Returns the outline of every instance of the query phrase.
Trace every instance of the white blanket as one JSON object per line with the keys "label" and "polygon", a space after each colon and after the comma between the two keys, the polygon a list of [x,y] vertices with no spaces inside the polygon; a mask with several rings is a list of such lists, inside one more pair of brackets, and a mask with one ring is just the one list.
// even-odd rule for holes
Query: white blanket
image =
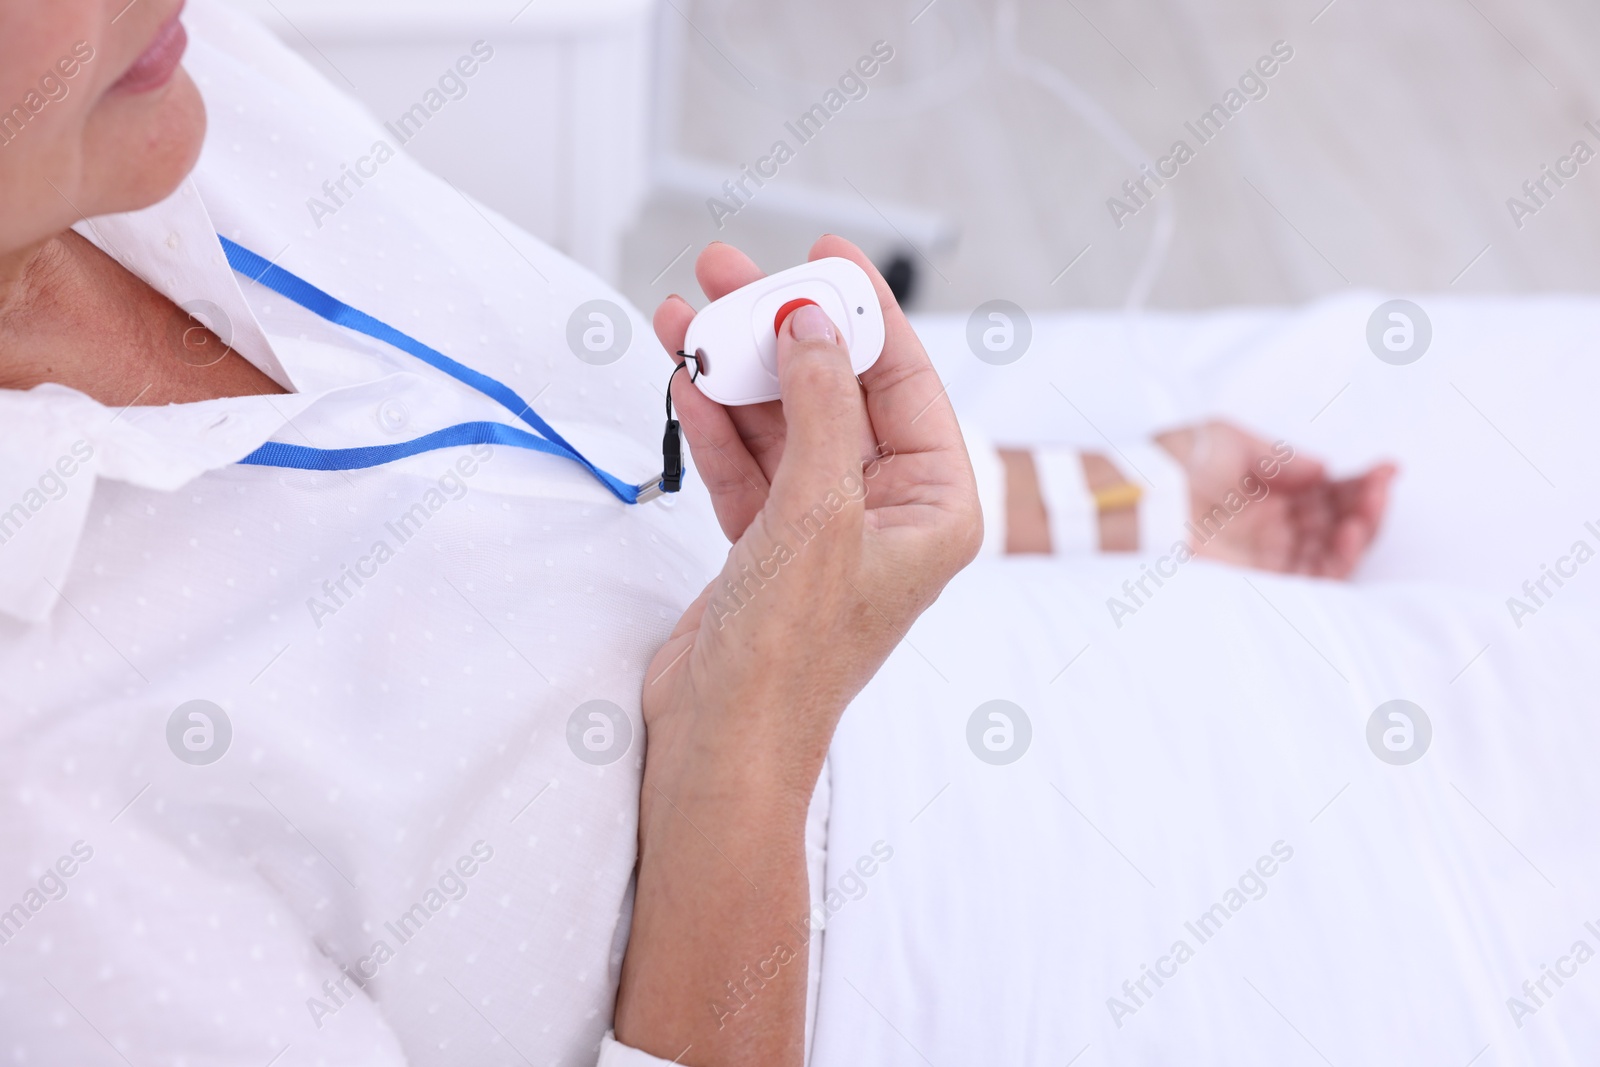
{"label": "white blanket", "polygon": [[[1600,868],[1594,856],[1600,785],[1596,778],[1600,564],[1582,566],[1533,613],[1514,620],[1505,602],[1582,540],[1600,550],[1600,477],[1591,447],[1599,372],[1585,352],[1600,328],[1600,303],[1585,300],[1423,301],[1436,330],[1432,351],[1409,368],[1380,363],[1365,346],[1366,319],[1384,298],[1358,294],[1304,310],[1122,319],[1118,316],[1040,316],[1030,354],[1012,367],[988,367],[966,352],[964,319],[919,322],[959,408],[1004,440],[1054,439],[1108,447],[1168,422],[1221,413],[1332,459],[1336,469],[1390,455],[1404,464],[1391,522],[1356,584],[1312,583],[1191,562],[1118,628],[1105,602],[1142,573],[1139,560],[992,562],[963,574],[849,712],[833,749],[829,885],[881,840],[894,854],[871,878],[852,879],[827,930],[815,1064],[1109,1064],[1594,1064],[1600,1053]],[[1407,766],[1380,761],[1368,743],[1368,722],[1380,705],[1401,698],[1422,707],[1433,729],[1425,755]],[[989,700],[1013,701],[1032,723],[1028,751],[1009,766],[983,763],[969,746],[969,718]]]}

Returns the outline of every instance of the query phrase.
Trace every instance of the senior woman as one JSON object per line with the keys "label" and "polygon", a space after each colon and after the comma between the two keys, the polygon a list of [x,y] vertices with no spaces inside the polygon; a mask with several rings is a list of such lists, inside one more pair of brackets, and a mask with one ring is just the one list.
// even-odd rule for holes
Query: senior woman
{"label": "senior woman", "polygon": [[[826,317],[802,308],[780,337],[784,405],[725,412],[678,374],[671,383],[705,486],[640,506],[632,489],[659,465],[662,374],[642,344],[607,366],[577,359],[566,338],[573,310],[607,301],[628,333],[647,329],[593,278],[392,152],[327,215],[306,216],[304,200],[384,135],[268,36],[219,7],[179,0],[0,0],[0,575],[0,744],[8,778],[0,803],[0,1030],[16,1063],[518,1063],[799,1064],[807,1030],[808,808],[838,716],[984,537],[974,475],[944,390],[886,286],[857,248],[830,236],[811,255],[851,257],[874,277],[890,330],[884,357],[858,383]],[[1212,551],[1246,562],[1342,574],[1372,539],[1388,474],[1336,486],[1303,464],[1288,514],[1258,509]],[[1231,485],[1258,444],[1214,426],[1166,442],[1198,485]],[[1026,453],[1005,453],[1014,551],[1048,549],[1048,520]],[[747,258],[720,244],[701,256],[699,280],[713,299],[760,276]],[[693,311],[673,298],[656,313],[656,335],[677,350]],[[821,502],[831,517],[795,546],[784,539]],[[736,611],[706,609],[731,582],[745,591]],[[747,575],[782,551],[783,566],[753,589]]]}
{"label": "senior woman", "polygon": [[[608,294],[590,278],[400,162],[320,232],[303,217],[299,192],[338,172],[338,136],[367,123],[317,92],[308,71],[220,10],[195,9],[192,67],[219,119],[199,169],[207,112],[186,70],[182,0],[6,0],[0,7],[0,98],[9,107],[0,173],[0,372],[6,505],[23,504],[5,547],[0,656],[5,679],[7,903],[75,854],[65,895],[7,927],[0,1025],[20,1062],[95,1062],[113,1048],[137,1062],[266,1062],[285,1045],[312,1063],[492,1062],[498,1025],[539,1033],[545,1059],[580,1063],[611,1016],[627,1047],[699,1064],[800,1062],[807,966],[765,964],[807,911],[806,812],[836,719],[912,621],[976,550],[981,525],[968,459],[936,374],[879,277],[890,334],[884,357],[858,385],[826,319],[793,315],[781,346],[784,416],[753,431],[700,407],[701,429],[741,473],[710,488],[733,545],[723,574],[771,557],[784,529],[825,498],[842,502],[830,520],[743,609],[713,623],[689,583],[718,552],[695,499],[676,507],[624,506],[580,464],[507,447],[425,453],[382,468],[319,474],[235,463],[271,437],[332,448],[411,440],[443,425],[519,418],[406,355],[324,321],[229,270],[214,229],[527,395],[535,411],[600,465],[644,479],[662,425],[655,369],[588,367],[566,348],[565,309]],[[567,751],[567,713],[594,699],[625,712],[605,730],[649,731],[649,762],[588,766]],[[159,752],[169,710],[202,697],[228,715],[232,754],[215,767],[190,766]],[[476,931],[484,946],[446,964],[420,922],[456,887],[501,899]],[[708,1012],[709,992],[761,968],[760,1001],[733,1025]],[[725,254],[702,269],[711,296],[753,280],[744,261]],[[843,240],[824,239],[814,252],[869,262]],[[374,981],[395,999],[381,1016],[360,990]],[[485,795],[481,776],[494,768],[516,791]],[[520,956],[534,980],[499,984]],[[624,919],[637,840],[637,896]],[[612,1046],[613,1063],[654,1061]]]}

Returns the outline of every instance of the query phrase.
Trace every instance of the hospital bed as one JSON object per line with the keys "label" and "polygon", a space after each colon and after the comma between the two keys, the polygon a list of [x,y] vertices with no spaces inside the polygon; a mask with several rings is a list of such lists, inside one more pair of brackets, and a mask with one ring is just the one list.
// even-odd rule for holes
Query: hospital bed
{"label": "hospital bed", "polygon": [[[1599,567],[1573,562],[1576,541],[1600,549],[1600,492],[1593,413],[1600,377],[1588,348],[1600,325],[1600,301],[1573,297],[1485,300],[1414,296],[1433,322],[1432,349],[1409,367],[1380,362],[1366,344],[1368,317],[1393,294],[1356,292],[1301,309],[1235,309],[1195,315],[1040,313],[1025,356],[1003,368],[973,358],[963,316],[917,320],[958,408],[1002,441],[1062,440],[1108,451],[1171,422],[1227,416],[1345,469],[1390,456],[1403,466],[1389,523],[1354,583],[1329,583],[1190,562],[1119,626],[1106,604],[1149,561],[1131,557],[980,562],[957,579],[846,715],[830,757],[829,889],[880,841],[894,858],[842,899],[825,932],[815,1064],[1230,1064],[1578,1065],[1600,1056],[1600,896],[1594,847],[1600,784],[1595,775]],[[1391,763],[1370,740],[1373,713],[1394,699],[1422,708],[1432,733],[1415,762]],[[996,699],[1020,709],[1032,735],[1014,762],[985,761],[971,742],[974,712]],[[1562,558],[1567,576],[1530,616],[1507,608]]]}

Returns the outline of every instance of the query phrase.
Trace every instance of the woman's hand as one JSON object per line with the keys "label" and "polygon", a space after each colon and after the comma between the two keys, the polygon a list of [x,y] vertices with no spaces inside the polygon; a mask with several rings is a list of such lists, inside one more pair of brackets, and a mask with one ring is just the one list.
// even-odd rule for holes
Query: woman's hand
{"label": "woman's hand", "polygon": [[[649,742],[641,807],[639,889],[617,1013],[618,1039],[671,1060],[690,1046],[683,1063],[798,1063],[803,1033],[806,937],[796,932],[807,913],[803,840],[806,809],[840,714],[951,577],[975,556],[983,533],[972,469],[943,385],[881,276],[860,251],[839,237],[824,237],[810,258],[840,256],[858,263],[873,279],[886,321],[886,350],[858,383],[832,324],[813,306],[795,312],[781,330],[777,358],[783,401],[726,409],[706,398],[682,373],[672,379],[674,405],[732,548],[722,573],[690,608],[650,668],[642,701]],[[728,245],[714,244],[699,259],[696,276],[714,300],[763,276],[749,259]],[[670,352],[681,349],[694,310],[674,297],[655,313],[657,335]]]}
{"label": "woman's hand", "polygon": [[[837,716],[952,576],[972,559],[981,540],[981,521],[970,463],[942,383],[881,276],[861,251],[839,237],[823,237],[811,251],[810,259],[838,256],[857,262],[874,280],[886,322],[885,352],[858,383],[834,325],[815,307],[792,314],[780,335],[778,357],[783,400],[729,409],[707,399],[683,372],[672,380],[674,405],[732,550],[722,574],[688,611],[652,666],[643,702],[654,756],[667,756],[662,743],[727,714],[748,725],[760,717],[764,741],[781,739],[789,756],[804,754],[787,786],[809,796]],[[757,267],[734,247],[711,245],[697,263],[697,277],[712,300],[763,277]],[[676,296],[664,302],[654,318],[658,336],[670,352],[681,350],[694,310]]]}
{"label": "woman's hand", "polygon": [[[1161,435],[1155,440],[1185,468],[1189,478],[1192,516],[1197,529],[1204,529],[1205,518],[1232,493],[1237,496],[1246,477],[1264,481],[1269,493],[1231,518],[1214,537],[1194,544],[1198,556],[1266,570],[1338,578],[1348,578],[1374,540],[1387,506],[1389,487],[1397,471],[1393,464],[1382,464],[1355,478],[1334,481],[1320,461],[1300,454],[1284,462],[1270,444],[1228,423],[1215,421]],[[1262,480],[1258,462],[1269,460],[1278,473]]]}

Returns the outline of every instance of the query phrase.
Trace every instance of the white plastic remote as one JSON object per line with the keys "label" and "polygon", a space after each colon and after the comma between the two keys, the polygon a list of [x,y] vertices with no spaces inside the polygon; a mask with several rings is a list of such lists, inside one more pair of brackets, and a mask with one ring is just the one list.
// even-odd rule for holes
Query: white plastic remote
{"label": "white plastic remote", "polygon": [[840,331],[840,340],[850,353],[853,370],[858,376],[876,363],[885,344],[885,325],[875,288],[865,270],[843,258],[824,258],[776,274],[732,292],[701,310],[688,329],[684,351],[698,356],[701,364],[696,384],[703,393],[724,406],[742,406],[781,398],[777,367],[778,332],[794,309],[808,303],[818,305]]}

